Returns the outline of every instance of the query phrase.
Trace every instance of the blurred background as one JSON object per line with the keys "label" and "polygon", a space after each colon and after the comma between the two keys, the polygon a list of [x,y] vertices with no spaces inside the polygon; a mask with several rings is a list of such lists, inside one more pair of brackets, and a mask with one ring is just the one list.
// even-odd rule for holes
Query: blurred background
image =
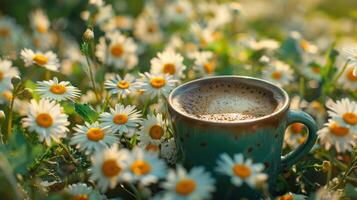
{"label": "blurred background", "polygon": [[[277,31],[296,30],[301,31],[304,35],[310,39],[318,38],[320,34],[330,33],[339,37],[352,36],[356,39],[357,19],[357,0],[258,0],[245,0],[235,1],[221,0],[217,2],[238,2],[242,5],[241,17],[239,23],[239,29],[243,30],[246,25],[253,26],[251,28],[256,30],[257,34],[263,35],[275,38],[278,37]],[[39,8],[46,10],[47,14],[57,29],[67,31],[79,40],[85,28],[85,24],[81,17],[81,12],[85,10],[87,5],[88,0],[0,0],[0,14],[10,16],[14,18],[16,22],[26,28],[30,29],[29,24],[29,11]],[[144,0],[106,0],[105,2],[113,5],[113,10],[118,14],[127,14],[135,17],[140,14],[145,2]],[[155,0],[159,4],[163,4],[170,0]]]}

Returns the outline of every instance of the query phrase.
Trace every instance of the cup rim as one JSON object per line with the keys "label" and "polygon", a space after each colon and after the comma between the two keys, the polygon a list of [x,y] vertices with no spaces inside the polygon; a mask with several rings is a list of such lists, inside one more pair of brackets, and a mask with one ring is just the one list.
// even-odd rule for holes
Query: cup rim
{"label": "cup rim", "polygon": [[[181,116],[199,123],[208,124],[231,125],[244,125],[253,123],[257,123],[280,115],[284,112],[289,108],[290,99],[287,93],[284,89],[277,85],[271,82],[261,79],[253,77],[246,76],[228,75],[223,75],[221,76],[214,76],[206,77],[190,81],[183,84],[179,86],[172,90],[168,97],[168,105],[171,110]],[[283,97],[283,104],[280,108],[269,114],[264,116],[253,119],[249,119],[240,121],[212,121],[204,119],[200,119],[189,115],[185,113],[174,107],[172,103],[174,95],[183,88],[200,82],[214,79],[241,79],[245,80],[254,81],[268,86],[268,88],[264,88],[273,91],[280,92]]]}

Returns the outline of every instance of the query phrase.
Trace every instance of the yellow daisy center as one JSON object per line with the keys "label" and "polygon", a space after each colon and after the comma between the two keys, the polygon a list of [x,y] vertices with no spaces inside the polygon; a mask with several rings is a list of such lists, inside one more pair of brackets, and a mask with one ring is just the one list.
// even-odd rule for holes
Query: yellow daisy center
{"label": "yellow daisy center", "polygon": [[308,50],[309,46],[310,46],[309,42],[303,39],[300,41],[300,46],[304,51]]}
{"label": "yellow daisy center", "polygon": [[353,81],[357,81],[357,76],[353,74],[353,70],[355,69],[351,68],[347,71],[346,75],[348,80]]}
{"label": "yellow daisy center", "polygon": [[276,80],[280,80],[282,76],[282,73],[278,71],[274,71],[271,75],[272,78]]}
{"label": "yellow daisy center", "polygon": [[136,161],[131,165],[131,170],[134,174],[139,175],[143,175],[147,174],[151,171],[151,167],[150,164],[144,161],[140,160]]}
{"label": "yellow daisy center", "polygon": [[166,80],[164,78],[160,77],[154,77],[156,78],[152,78],[150,82],[151,86],[158,89],[159,88],[163,87],[166,83]]}
{"label": "yellow daisy center", "polygon": [[176,71],[176,69],[175,65],[171,63],[168,63],[164,65],[163,68],[163,72],[167,74],[173,75]]}
{"label": "yellow daisy center", "polygon": [[357,114],[350,112],[346,113],[345,112],[342,116],[343,120],[348,124],[352,125],[356,125],[357,123]]}
{"label": "yellow daisy center", "polygon": [[293,123],[290,127],[292,133],[297,134],[298,134],[302,133],[304,126],[303,124],[299,123]]}
{"label": "yellow daisy center", "polygon": [[60,84],[53,84],[52,86],[51,84],[50,91],[53,93],[59,95],[64,94],[66,91],[67,90],[65,86]]}
{"label": "yellow daisy center", "polygon": [[147,26],[147,32],[151,33],[155,33],[157,30],[157,28],[155,24],[151,24]]}
{"label": "yellow daisy center", "polygon": [[149,133],[149,134],[152,139],[156,139],[156,140],[161,138],[164,134],[164,132],[163,128],[159,125],[154,125],[150,128]]}
{"label": "yellow daisy center", "polygon": [[40,33],[46,33],[47,31],[47,27],[43,24],[39,24],[38,26],[37,24],[36,30]]}
{"label": "yellow daisy center", "polygon": [[157,145],[152,144],[148,144],[145,148],[145,150],[149,151],[156,152],[160,150],[160,147]]}
{"label": "yellow daisy center", "polygon": [[104,137],[104,131],[102,129],[98,128],[90,128],[87,132],[87,138],[92,141],[98,141],[103,139]]}
{"label": "yellow daisy center", "polygon": [[38,115],[37,115],[36,119],[36,123],[40,126],[46,128],[50,127],[51,125],[52,127],[53,122],[53,118],[47,113],[42,113]]}
{"label": "yellow daisy center", "polygon": [[109,160],[105,160],[102,165],[102,172],[104,175],[105,176],[111,178],[109,177],[113,177],[119,174],[121,171],[122,170],[121,167],[120,167],[115,159],[107,159]]}
{"label": "yellow daisy center", "polygon": [[9,101],[13,98],[13,95],[11,91],[4,91],[2,94],[2,95],[4,98],[5,99]]}
{"label": "yellow daisy center", "polygon": [[115,18],[114,18],[116,26],[122,27],[120,26],[125,25],[126,22],[125,17],[121,16],[115,16]]}
{"label": "yellow daisy center", "polygon": [[117,87],[120,89],[125,89],[129,88],[130,84],[130,83],[124,80],[122,80],[117,83]]}
{"label": "yellow daisy center", "polygon": [[6,37],[10,36],[11,32],[11,30],[7,27],[0,27],[0,37]]}
{"label": "yellow daisy center", "polygon": [[115,44],[111,47],[110,51],[113,56],[118,58],[122,56],[124,52],[123,46],[120,44]]}
{"label": "yellow daisy center", "polygon": [[205,63],[203,66],[204,69],[207,74],[212,74],[215,68],[214,63],[212,62],[207,62],[209,63]]}
{"label": "yellow daisy center", "polygon": [[176,184],[176,189],[175,187],[176,193],[177,193],[183,196],[186,196],[195,191],[196,187],[196,182],[194,180],[190,179],[185,179],[178,181]]}
{"label": "yellow daisy center", "polygon": [[128,116],[125,114],[118,114],[113,117],[113,122],[116,124],[120,125],[125,124],[128,120]]}
{"label": "yellow daisy center", "polygon": [[45,55],[41,54],[35,54],[34,58],[33,56],[33,60],[36,64],[40,65],[44,65],[47,64],[48,60],[48,59]]}
{"label": "yellow daisy center", "polygon": [[323,111],[323,107],[322,107],[321,103],[320,103],[317,101],[312,101],[314,102],[310,102],[312,103],[310,104],[313,109],[319,111]]}
{"label": "yellow daisy center", "polygon": [[185,11],[184,10],[181,6],[176,6],[175,9],[176,13],[181,14]]}
{"label": "yellow daisy center", "polygon": [[316,74],[320,74],[321,69],[319,68],[321,67],[315,66],[313,67],[311,67],[312,72]]}
{"label": "yellow daisy center", "polygon": [[252,173],[250,168],[244,165],[239,164],[235,164],[232,168],[233,171],[235,175],[240,177],[240,178],[244,179],[250,176],[251,174]]}
{"label": "yellow daisy center", "polygon": [[87,195],[85,195],[79,194],[81,195],[76,195],[71,198],[71,200],[88,200],[89,199]]}
{"label": "yellow daisy center", "polygon": [[329,127],[330,130],[332,134],[336,135],[334,136],[342,137],[348,135],[349,131],[349,128],[344,127],[340,126],[336,123],[332,123]]}
{"label": "yellow daisy center", "polygon": [[290,194],[286,194],[284,195],[279,197],[278,200],[293,200],[293,196]]}

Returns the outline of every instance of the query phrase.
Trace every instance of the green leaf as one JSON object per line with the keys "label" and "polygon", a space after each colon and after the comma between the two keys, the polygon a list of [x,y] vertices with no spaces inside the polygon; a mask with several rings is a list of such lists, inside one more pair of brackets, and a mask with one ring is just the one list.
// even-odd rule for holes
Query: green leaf
{"label": "green leaf", "polygon": [[354,185],[348,184],[347,184],[345,188],[345,195],[350,198],[353,199],[357,199],[357,191],[356,187],[352,186]]}
{"label": "green leaf", "polygon": [[86,104],[81,104],[75,103],[75,105],[74,105],[76,113],[80,115],[82,119],[88,122],[93,123],[98,119],[98,114],[90,105]]}

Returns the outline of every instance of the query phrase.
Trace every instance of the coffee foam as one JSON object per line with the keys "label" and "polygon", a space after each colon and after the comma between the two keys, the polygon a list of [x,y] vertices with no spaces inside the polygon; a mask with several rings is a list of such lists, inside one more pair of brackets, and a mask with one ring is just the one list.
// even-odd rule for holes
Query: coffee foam
{"label": "coffee foam", "polygon": [[206,83],[198,88],[195,88],[173,98],[173,105],[180,110],[188,115],[201,119],[212,121],[239,121],[258,118],[273,113],[278,107],[278,102],[276,94],[275,95],[270,91],[264,89],[235,82],[221,82],[217,83]]}

